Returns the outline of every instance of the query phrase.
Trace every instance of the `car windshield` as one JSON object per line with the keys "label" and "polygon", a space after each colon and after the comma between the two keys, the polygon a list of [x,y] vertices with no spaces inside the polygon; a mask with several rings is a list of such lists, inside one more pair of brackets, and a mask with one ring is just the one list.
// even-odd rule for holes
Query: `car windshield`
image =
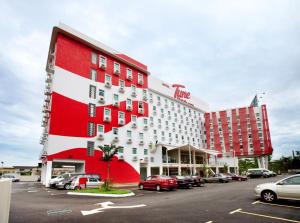
{"label": "car windshield", "polygon": [[183,176],[176,176],[177,179],[185,179],[185,177]]}

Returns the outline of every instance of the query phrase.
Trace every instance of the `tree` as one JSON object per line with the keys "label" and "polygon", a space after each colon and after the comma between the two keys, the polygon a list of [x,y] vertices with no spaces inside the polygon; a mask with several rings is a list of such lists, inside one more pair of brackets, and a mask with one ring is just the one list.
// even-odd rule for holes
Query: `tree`
{"label": "tree", "polygon": [[107,177],[105,181],[104,180],[103,188],[106,192],[107,191],[109,190],[110,182],[110,162],[114,155],[117,154],[120,147],[115,147],[117,146],[112,144],[110,145],[99,146],[100,149],[103,153],[102,161],[107,162]]}
{"label": "tree", "polygon": [[252,168],[256,168],[258,167],[257,162],[254,161],[256,160],[250,159],[239,159],[239,170],[240,174],[241,174],[245,173],[248,169]]}

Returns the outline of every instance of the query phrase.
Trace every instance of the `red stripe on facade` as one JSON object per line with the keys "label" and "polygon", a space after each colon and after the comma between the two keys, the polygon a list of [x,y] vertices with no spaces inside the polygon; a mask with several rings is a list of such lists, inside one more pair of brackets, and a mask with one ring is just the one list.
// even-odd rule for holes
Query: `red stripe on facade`
{"label": "red stripe on facade", "polygon": [[264,143],[264,154],[272,154],[273,150],[271,143],[270,133],[269,129],[268,118],[267,114],[266,105],[262,105],[262,118],[263,124],[262,122],[263,127]]}
{"label": "red stripe on facade", "polygon": [[262,153],[260,147],[260,141],[258,131],[256,119],[254,109],[251,105],[251,107],[249,107],[250,121],[251,129],[252,141],[253,147],[253,151],[254,155],[261,155]]}
{"label": "red stripe on facade", "polygon": [[[216,112],[213,112],[212,115],[213,128],[214,136],[214,146],[216,150],[222,153],[222,150],[220,140],[219,130],[218,126],[218,122],[216,114]],[[222,154],[219,154],[218,157],[222,157]]]}
{"label": "red stripe on facade", "polygon": [[[138,117],[148,117],[148,104],[143,101],[144,109],[144,114],[138,114],[138,101],[132,101],[132,111],[126,111],[126,101],[121,101],[119,107],[115,107],[111,105],[97,106],[96,111],[96,117],[89,117],[88,105],[74,100],[61,95],[53,91],[52,96],[52,102],[51,117],[49,134],[65,136],[82,137],[88,137],[88,123],[91,122],[95,123],[95,128],[97,124],[103,124],[106,132],[112,131],[113,126],[117,128],[121,127],[118,123],[118,112],[121,111],[125,113],[125,125],[131,122],[131,115],[135,115]],[[111,108],[111,122],[103,122],[104,117],[103,113],[105,108]],[[95,135],[96,137],[96,131],[94,131]]]}
{"label": "red stripe on facade", "polygon": [[245,108],[239,108],[240,123],[241,129],[242,140],[243,150],[243,155],[246,156],[248,155],[248,139],[247,122],[247,117],[246,112],[247,114],[247,109]]}
{"label": "red stripe on facade", "polygon": [[205,121],[206,137],[206,141],[207,149],[210,149],[210,113],[205,113],[204,118],[205,116]]}
{"label": "red stripe on facade", "polygon": [[[148,75],[142,72],[143,76],[143,85],[138,84],[138,70],[112,58],[112,57],[101,52],[97,52],[89,47],[70,38],[62,34],[58,34],[57,38],[56,47],[56,56],[55,65],[58,66],[75,74],[89,79],[91,78],[91,67],[97,71],[97,82],[102,82],[104,84],[105,74],[111,75],[112,85],[117,86],[119,85],[119,81],[120,79],[125,81],[125,86],[129,87],[133,84],[138,88],[148,88]],[[107,66],[105,70],[99,68],[99,55],[105,56],[107,61]],[[121,69],[120,75],[114,75],[114,62],[119,62]],[[98,61],[96,65],[91,62],[91,56],[92,52],[97,53],[98,57]],[[130,68],[132,71],[132,81],[126,80],[126,68]]]}
{"label": "red stripe on facade", "polygon": [[132,62],[130,63],[134,64],[139,67],[145,70],[147,70],[147,66],[143,64],[128,56],[123,54],[114,54],[121,58],[125,59],[127,61]]}
{"label": "red stripe on facade", "polygon": [[236,109],[232,109],[232,134],[233,148],[235,152],[235,156],[240,156],[241,152],[240,154],[240,146],[238,130],[238,125],[237,120]]}
{"label": "red stripe on facade", "polygon": [[[54,154],[48,156],[46,160],[51,161],[54,159],[69,159],[76,160],[85,161],[85,174],[100,174],[102,180],[107,179],[107,162],[104,162],[102,158],[102,152],[96,149],[93,156],[87,156],[87,148],[75,148],[73,149],[65,150],[61,152]],[[125,161],[118,160],[118,159],[115,155],[111,161],[110,168],[110,178],[113,183],[124,183],[139,182],[140,176],[138,172],[129,164]]]}
{"label": "red stripe on facade", "polygon": [[230,152],[230,148],[229,135],[229,131],[227,117],[227,112],[225,111],[220,111],[219,114],[220,112],[221,126],[222,124],[223,138],[225,143],[224,144],[226,152]]}

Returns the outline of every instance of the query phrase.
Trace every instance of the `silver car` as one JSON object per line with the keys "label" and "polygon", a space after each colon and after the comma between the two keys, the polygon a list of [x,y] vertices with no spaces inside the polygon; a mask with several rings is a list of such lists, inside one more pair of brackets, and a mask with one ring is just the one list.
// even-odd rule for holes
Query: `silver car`
{"label": "silver car", "polygon": [[257,197],[261,197],[264,201],[268,202],[272,202],[276,200],[277,199],[283,199],[300,200],[300,174],[290,176],[274,183],[267,183],[261,184],[256,186],[255,191]]}
{"label": "silver car", "polygon": [[84,188],[82,187],[84,186],[79,184],[79,179],[82,178],[87,178],[86,187],[87,188],[96,188],[103,184],[103,183],[99,177],[93,176],[79,176],[75,177],[71,183],[70,189],[75,189],[73,190]]}

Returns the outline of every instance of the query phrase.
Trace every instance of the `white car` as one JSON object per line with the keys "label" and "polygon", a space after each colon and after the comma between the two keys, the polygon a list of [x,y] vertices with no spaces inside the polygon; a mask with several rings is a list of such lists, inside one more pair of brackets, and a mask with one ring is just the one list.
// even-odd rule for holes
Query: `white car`
{"label": "white car", "polygon": [[300,200],[300,174],[290,176],[274,183],[267,183],[261,184],[256,186],[255,191],[257,197],[261,197],[264,201],[268,202],[272,202],[276,200],[277,199],[283,199]]}
{"label": "white car", "polygon": [[84,186],[79,184],[79,179],[82,178],[87,178],[86,184],[86,188],[96,188],[103,184],[103,182],[98,178],[100,177],[96,177],[92,175],[90,176],[79,176],[75,177],[71,183],[70,189],[77,190],[75,189],[80,189]]}

